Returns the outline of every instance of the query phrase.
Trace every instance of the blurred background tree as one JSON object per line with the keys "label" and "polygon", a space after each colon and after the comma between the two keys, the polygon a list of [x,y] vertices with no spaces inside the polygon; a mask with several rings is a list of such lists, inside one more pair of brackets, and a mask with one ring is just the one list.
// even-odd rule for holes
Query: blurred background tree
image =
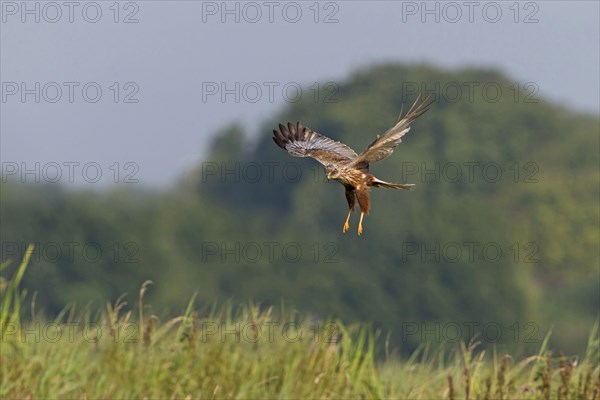
{"label": "blurred background tree", "polygon": [[[53,315],[70,303],[101,305],[127,291],[132,297],[146,278],[157,282],[148,299],[164,315],[180,312],[194,291],[198,291],[198,303],[261,301],[265,305],[282,303],[317,316],[334,316],[346,321],[364,321],[391,333],[392,343],[411,352],[420,342],[420,336],[402,337],[405,322],[493,322],[505,328],[533,321],[538,330],[534,339],[541,340],[546,330],[553,326],[554,345],[567,351],[580,351],[598,312],[599,287],[599,116],[582,115],[543,100],[497,71],[478,69],[446,71],[423,65],[382,65],[359,71],[338,86],[335,95],[323,85],[317,95],[334,101],[326,104],[307,95],[265,121],[259,132],[248,132],[236,123],[217,132],[204,163],[186,173],[179,183],[162,192],[118,189],[105,191],[67,190],[57,185],[23,185],[15,182],[1,183],[2,258],[18,258],[28,242],[38,243],[38,257],[34,257],[23,286],[37,293],[37,305]],[[359,151],[395,122],[400,106],[413,102],[422,82],[428,89],[438,85],[433,108],[418,122],[386,163],[371,165],[375,174],[387,181],[417,183],[416,192],[373,191],[373,209],[365,221],[365,234],[359,238],[355,235],[356,215],[349,235],[340,234],[347,207],[341,185],[325,182],[321,167],[309,159],[292,158],[272,143],[271,132],[278,122],[301,119],[306,125]],[[504,253],[493,263],[480,250],[485,243],[496,243]],[[304,252],[297,262],[281,250],[290,243]],[[502,176],[494,183],[494,168],[484,177],[481,166],[491,163],[501,167]],[[86,244],[97,243],[104,253],[100,257],[82,252]],[[480,243],[471,261],[465,243]],[[483,91],[486,85],[501,88],[500,97]],[[472,182],[466,174],[472,162],[478,163]],[[499,343],[514,344],[514,337],[505,333]],[[74,258],[65,251],[68,243],[76,243]],[[440,259],[423,251],[439,246]],[[451,166],[459,166],[463,175],[457,180]],[[452,250],[458,246],[462,252],[457,260]],[[56,255],[52,243],[59,244],[62,252]],[[455,97],[453,87],[463,88]],[[439,171],[423,175],[424,169]]]}

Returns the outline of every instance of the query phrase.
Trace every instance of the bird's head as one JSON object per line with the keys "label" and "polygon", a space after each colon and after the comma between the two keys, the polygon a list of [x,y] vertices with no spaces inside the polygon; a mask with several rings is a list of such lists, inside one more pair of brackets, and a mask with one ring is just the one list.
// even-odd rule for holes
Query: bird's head
{"label": "bird's head", "polygon": [[326,166],[325,167],[325,173],[328,180],[335,179],[339,177],[339,171],[334,165],[330,164]]}

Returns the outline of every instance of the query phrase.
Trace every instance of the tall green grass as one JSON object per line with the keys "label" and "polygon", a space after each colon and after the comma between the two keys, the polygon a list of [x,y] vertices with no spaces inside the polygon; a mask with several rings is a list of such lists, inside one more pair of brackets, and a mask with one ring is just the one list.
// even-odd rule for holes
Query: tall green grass
{"label": "tall green grass", "polygon": [[[20,325],[21,303],[27,293],[19,291],[19,285],[24,275],[28,263],[35,247],[31,243],[27,248],[25,255],[12,279],[8,281],[4,278],[0,276],[0,293],[2,297],[0,305],[0,332],[3,339],[4,329],[8,324]],[[0,272],[7,268],[10,264],[10,260],[0,263]]]}
{"label": "tall green grass", "polygon": [[254,305],[215,307],[202,313],[196,310],[193,297],[181,316],[163,321],[149,311],[143,299],[152,282],[142,284],[135,306],[129,307],[122,298],[100,310],[67,308],[52,322],[32,311],[32,316],[24,322],[22,308],[24,293],[17,288],[27,265],[27,254],[13,277],[2,284],[1,314],[2,348],[0,355],[0,397],[10,399],[35,398],[127,399],[134,398],[326,398],[385,398],[408,399],[462,398],[471,399],[600,399],[600,381],[598,323],[592,330],[585,355],[578,357],[555,355],[547,347],[549,334],[537,354],[517,361],[510,356],[479,350],[476,343],[465,344],[451,351],[424,345],[408,359],[389,356],[384,361],[376,361],[375,348],[380,336],[365,325],[346,325],[336,320],[316,321],[292,311]]}

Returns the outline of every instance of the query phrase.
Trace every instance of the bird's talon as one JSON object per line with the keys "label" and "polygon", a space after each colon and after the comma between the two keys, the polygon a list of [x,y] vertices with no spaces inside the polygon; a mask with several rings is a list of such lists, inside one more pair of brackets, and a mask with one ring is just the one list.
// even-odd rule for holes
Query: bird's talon
{"label": "bird's talon", "polygon": [[349,224],[350,223],[346,222],[343,227],[343,233],[345,234],[349,229]]}
{"label": "bird's talon", "polygon": [[361,225],[359,225],[358,230],[358,234],[359,236],[362,235],[363,230]]}

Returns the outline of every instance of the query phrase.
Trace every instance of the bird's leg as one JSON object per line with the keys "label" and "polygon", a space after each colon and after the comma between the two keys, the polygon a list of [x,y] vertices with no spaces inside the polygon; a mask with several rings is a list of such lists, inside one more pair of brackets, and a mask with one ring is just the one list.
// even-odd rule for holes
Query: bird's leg
{"label": "bird's leg", "polygon": [[365,213],[361,211],[361,214],[358,226],[358,234],[359,236],[362,235],[362,230],[363,232],[362,226],[362,222],[364,214]]}
{"label": "bird's leg", "polygon": [[351,214],[353,210],[351,208],[348,213],[347,218],[343,227],[343,232],[344,234],[348,231],[349,227],[349,221]]}
{"label": "bird's leg", "polygon": [[345,195],[348,203],[349,209],[347,218],[343,227],[343,232],[344,234],[348,231],[349,227],[349,221],[351,213],[354,211],[354,208],[356,200],[356,196],[354,187],[350,186],[345,186]]}

